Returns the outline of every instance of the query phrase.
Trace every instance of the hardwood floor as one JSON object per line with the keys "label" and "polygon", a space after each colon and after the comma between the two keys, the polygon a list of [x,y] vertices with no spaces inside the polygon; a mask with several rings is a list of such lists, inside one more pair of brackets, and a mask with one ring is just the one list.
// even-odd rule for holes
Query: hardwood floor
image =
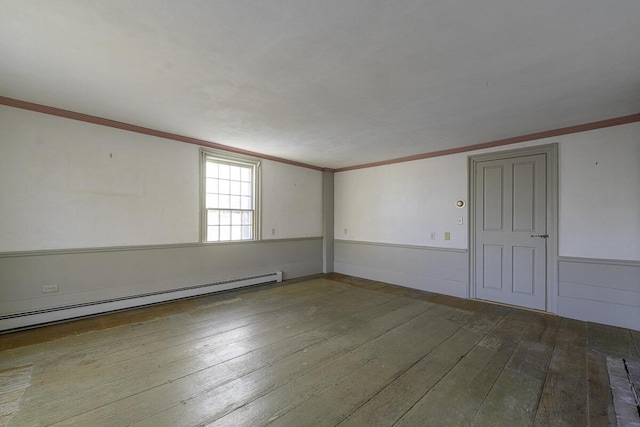
{"label": "hardwood floor", "polygon": [[452,426],[604,426],[617,424],[605,358],[640,361],[640,332],[560,318],[546,314],[422,292],[333,273],[314,278],[256,287],[30,330],[0,335],[0,425],[15,426],[67,425],[88,426]]}

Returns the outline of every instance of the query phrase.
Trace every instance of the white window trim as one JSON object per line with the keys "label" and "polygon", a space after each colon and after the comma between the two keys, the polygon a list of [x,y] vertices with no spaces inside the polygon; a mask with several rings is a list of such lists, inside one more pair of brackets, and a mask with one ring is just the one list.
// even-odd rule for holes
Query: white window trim
{"label": "white window trim", "polygon": [[[199,172],[200,190],[200,201],[199,205],[200,213],[200,242],[207,244],[246,243],[261,240],[261,225],[262,221],[261,208],[261,163],[260,159],[252,157],[239,155],[220,150],[205,148],[200,148],[200,168]],[[249,240],[207,241],[207,220],[206,197],[206,165],[207,159],[219,159],[221,162],[234,163],[247,166],[248,165],[254,168],[253,184],[254,194],[254,210],[253,239]]]}

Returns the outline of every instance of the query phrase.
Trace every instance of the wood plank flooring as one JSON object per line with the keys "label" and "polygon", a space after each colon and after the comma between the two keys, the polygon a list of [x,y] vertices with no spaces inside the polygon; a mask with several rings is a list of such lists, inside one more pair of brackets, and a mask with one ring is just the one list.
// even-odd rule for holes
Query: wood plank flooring
{"label": "wood plank flooring", "polygon": [[640,361],[640,332],[560,318],[541,313],[422,292],[358,278],[335,274],[250,288],[8,334],[0,335],[0,426],[494,426],[616,426],[616,416],[609,384],[606,357]]}

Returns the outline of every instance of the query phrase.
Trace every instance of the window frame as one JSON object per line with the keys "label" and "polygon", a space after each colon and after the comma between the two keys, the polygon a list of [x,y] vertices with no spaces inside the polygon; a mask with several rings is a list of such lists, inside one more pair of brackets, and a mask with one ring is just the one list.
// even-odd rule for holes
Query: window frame
{"label": "window frame", "polygon": [[[200,183],[200,211],[199,215],[200,221],[200,242],[206,244],[215,244],[234,243],[253,242],[261,240],[261,167],[261,160],[253,157],[233,154],[219,150],[207,148],[200,148],[200,169],[199,173]],[[206,205],[206,165],[209,160],[217,161],[223,163],[247,167],[251,167],[253,172],[252,192],[253,200],[253,210],[252,239],[230,240],[223,240],[207,241],[207,228],[208,224],[207,215],[208,209]],[[240,209],[221,209],[231,211]]]}

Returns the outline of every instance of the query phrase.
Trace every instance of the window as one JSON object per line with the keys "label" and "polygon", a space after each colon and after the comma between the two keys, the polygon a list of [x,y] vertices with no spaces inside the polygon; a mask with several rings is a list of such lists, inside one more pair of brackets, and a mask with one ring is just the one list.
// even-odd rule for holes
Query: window
{"label": "window", "polygon": [[203,193],[203,242],[214,242],[253,240],[258,239],[259,222],[258,207],[258,180],[260,163],[251,159],[236,158],[208,150],[202,150]]}

